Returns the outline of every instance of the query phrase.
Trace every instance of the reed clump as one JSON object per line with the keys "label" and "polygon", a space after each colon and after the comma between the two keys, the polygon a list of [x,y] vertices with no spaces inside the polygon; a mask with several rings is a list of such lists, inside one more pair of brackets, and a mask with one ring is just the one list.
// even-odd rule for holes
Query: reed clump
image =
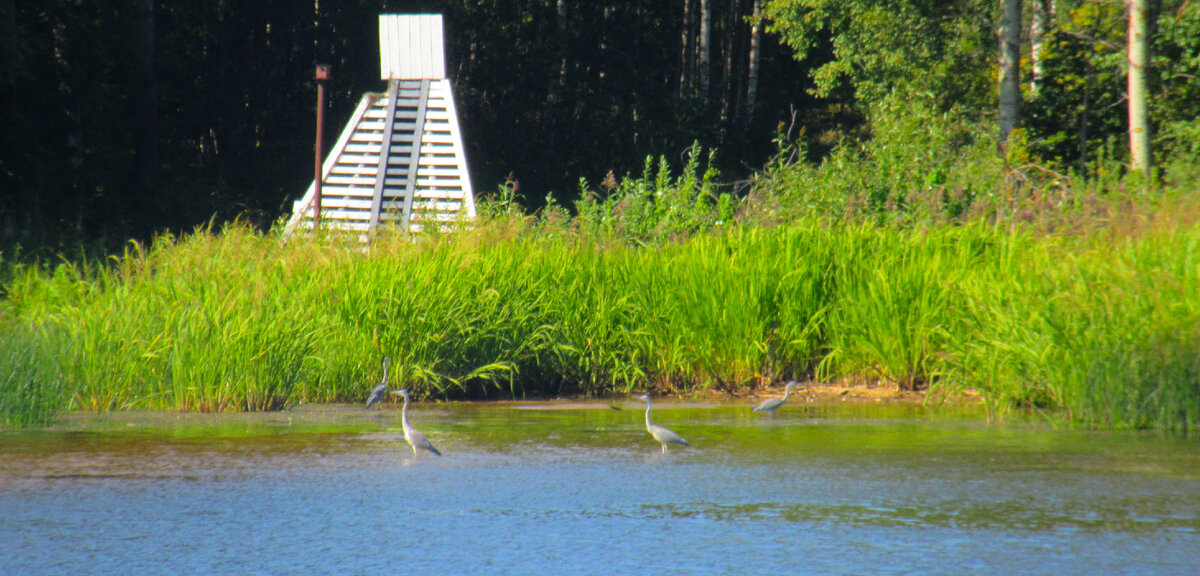
{"label": "reed clump", "polygon": [[57,360],[57,354],[50,347],[58,343],[59,338],[7,319],[6,323],[0,328],[0,423],[7,427],[39,426],[51,423],[63,407],[63,396],[64,382]]}

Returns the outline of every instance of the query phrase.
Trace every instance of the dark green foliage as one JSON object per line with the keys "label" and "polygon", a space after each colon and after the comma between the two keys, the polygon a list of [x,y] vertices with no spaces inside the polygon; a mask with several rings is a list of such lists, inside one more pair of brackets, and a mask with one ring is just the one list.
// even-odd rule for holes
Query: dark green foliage
{"label": "dark green foliage", "polygon": [[714,164],[716,154],[714,150],[705,156],[697,142],[688,152],[680,176],[674,177],[667,159],[660,156],[656,166],[653,158],[647,157],[640,178],[626,177],[618,181],[611,172],[601,184],[602,191],[591,190],[586,180],[580,180],[580,200],[575,206],[578,213],[577,221],[582,231],[604,237],[612,236],[634,242],[649,243],[675,238],[682,238],[730,223],[734,214],[734,200],[731,194],[718,192],[714,179],[718,177]]}
{"label": "dark green foliage", "polygon": [[787,50],[768,40],[761,50],[756,108],[745,108],[749,2],[712,0],[710,86],[707,100],[681,84],[681,5],[651,0],[560,3],[529,0],[513,2],[349,1],[312,3],[266,0],[259,2],[0,2],[0,126],[0,245],[68,247],[79,242],[118,251],[129,237],[144,241],[165,230],[177,233],[212,220],[222,224],[239,216],[266,230],[302,193],[312,179],[315,124],[314,63],[332,65],[326,120],[327,151],[363,94],[386,89],[379,77],[377,16],[381,13],[440,13],[445,17],[447,70],[453,84],[475,189],[492,190],[510,176],[525,207],[538,208],[547,196],[561,202],[573,199],[577,177],[636,172],[646,155],[677,157],[694,141],[723,148],[726,165],[742,173],[770,155],[770,136],[791,108],[813,100],[804,91],[805,77]]}
{"label": "dark green foliage", "polygon": [[1151,99],[1151,114],[1157,121],[1159,127],[1156,140],[1168,169],[1167,177],[1180,184],[1188,183],[1193,187],[1200,183],[1200,113],[1196,110],[1200,99],[1200,4],[1186,3],[1182,8],[1163,16],[1154,48],[1154,65],[1159,78],[1158,84],[1161,97]]}
{"label": "dark green foliage", "polygon": [[953,112],[939,112],[929,96],[918,94],[889,96],[871,109],[870,122],[874,132],[867,141],[846,140],[817,166],[801,160],[804,151],[791,149],[799,144],[785,141],[778,161],[756,176],[757,189],[751,218],[764,213],[775,219],[812,215],[842,219],[905,223],[964,219],[971,212],[995,210],[1001,202],[997,195],[1004,185],[1004,176],[990,140],[981,127],[960,121]]}
{"label": "dark green foliage", "polygon": [[994,29],[990,17],[991,4],[972,0],[939,1],[909,0],[886,2],[871,0],[775,0],[767,3],[766,12],[772,20],[771,29],[803,59],[817,55],[825,45],[832,49],[833,59],[812,68],[817,93],[823,96],[833,95],[841,84],[850,86],[861,104],[871,107],[896,92],[935,94],[942,110],[957,106],[972,109],[988,104],[992,82],[987,73],[991,68]]}
{"label": "dark green foliage", "polygon": [[1029,153],[1051,169],[1062,171],[1072,170],[1085,175],[1105,143],[1126,138],[1127,111],[1123,104],[1124,90],[1113,90],[1125,83],[1125,53],[1122,47],[1122,36],[1125,30],[1120,5],[1088,4],[1072,12],[1069,20],[1047,34],[1043,47],[1042,59],[1043,75],[1036,94],[1031,95],[1023,111],[1023,125],[1030,135]]}

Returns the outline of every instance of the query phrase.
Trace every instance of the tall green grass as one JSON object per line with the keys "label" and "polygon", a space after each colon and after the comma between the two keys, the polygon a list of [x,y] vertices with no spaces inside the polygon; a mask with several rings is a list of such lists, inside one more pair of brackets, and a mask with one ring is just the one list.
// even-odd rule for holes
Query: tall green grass
{"label": "tall green grass", "polygon": [[59,342],[55,336],[10,320],[0,328],[0,425],[18,427],[50,424],[62,408],[64,383],[57,357],[51,347]]}
{"label": "tall green grass", "polygon": [[921,229],[864,223],[835,225],[814,217],[771,228],[734,226],[649,248],[608,241],[565,224],[552,229],[535,219],[497,218],[443,237],[381,237],[366,250],[322,240],[288,242],[238,226],[139,245],[104,263],[23,270],[7,287],[8,331],[2,344],[13,375],[4,387],[5,412],[34,423],[56,409],[270,410],[295,402],[361,401],[378,377],[379,358],[393,356],[393,382],[427,395],[462,397],[614,393],[642,389],[735,391],[786,378],[863,378],[904,386],[979,390],[999,417],[1013,409],[1060,408],[1070,420],[1105,426],[1189,428],[1200,413],[1200,231],[1185,224],[1078,236],[1034,234],[978,222]]}
{"label": "tall green grass", "polygon": [[[415,237],[386,230],[367,247],[330,234],[288,241],[238,225],[128,246],[119,257],[6,268],[0,346],[8,379],[0,390],[6,424],[43,423],[59,409],[272,410],[299,402],[360,402],[378,379],[380,358],[392,356],[393,382],[424,396],[459,397],[626,393],[651,387],[664,391],[736,391],[790,378],[863,379],[906,388],[969,389],[982,393],[996,419],[1014,410],[1060,409],[1066,421],[1098,426],[1190,429],[1200,416],[1200,220],[1195,200],[1089,196],[1053,178],[1011,197],[1021,187],[944,115],[924,109],[875,123],[876,137],[860,149],[845,145],[818,167],[776,165],[763,174],[749,202],[741,202],[716,187],[711,161],[693,146],[679,175],[664,160],[648,161],[641,178],[607,179],[601,192],[585,191],[574,217],[556,205],[531,218],[514,209],[509,197],[481,206],[481,219],[456,231]],[[933,135],[931,150],[910,145],[923,130]]]}
{"label": "tall green grass", "polygon": [[1200,260],[1196,255],[1200,232],[1195,226],[1169,224],[1133,234],[1025,242],[1014,250],[1007,274],[973,279],[971,313],[965,316],[972,324],[966,338],[957,342],[952,357],[959,384],[985,391],[994,408],[1051,406],[1066,409],[1072,419],[1103,426],[1157,427],[1185,430],[1194,427],[1200,414]]}

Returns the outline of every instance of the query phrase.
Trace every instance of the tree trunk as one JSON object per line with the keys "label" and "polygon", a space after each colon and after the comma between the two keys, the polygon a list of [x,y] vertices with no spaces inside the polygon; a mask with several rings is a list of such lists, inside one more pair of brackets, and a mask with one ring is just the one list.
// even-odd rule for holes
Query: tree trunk
{"label": "tree trunk", "polygon": [[740,9],[740,0],[730,0],[723,40],[722,75],[722,103],[719,124],[719,145],[724,145],[728,137],[731,125],[735,122],[735,116],[740,109],[741,90],[737,88],[740,84],[736,77],[734,62],[739,49],[737,32],[741,26]]}
{"label": "tree trunk", "polygon": [[1082,103],[1080,110],[1079,130],[1078,135],[1079,159],[1079,173],[1086,178],[1088,174],[1088,132],[1090,101],[1089,93],[1094,83],[1094,71],[1090,62],[1087,63],[1088,71]]}
{"label": "tree trunk", "polygon": [[695,15],[694,4],[695,0],[684,0],[683,24],[682,29],[682,45],[680,59],[680,74],[679,95],[682,100],[694,96],[693,77],[695,62],[694,29]]}
{"label": "tree trunk", "polygon": [[761,0],[753,0],[752,13],[752,24],[749,51],[749,59],[747,71],[747,87],[745,99],[743,103],[742,122],[742,129],[743,133],[747,132],[752,124],[756,101],[761,48],[761,39],[763,32],[763,21],[761,11]]}
{"label": "tree trunk", "polygon": [[154,4],[153,0],[139,0],[136,22],[135,52],[134,56],[137,67],[137,101],[135,141],[138,184],[138,192],[143,200],[150,196],[157,181],[158,167],[157,103],[154,68],[156,58]]}
{"label": "tree trunk", "polygon": [[1008,137],[1018,122],[1021,101],[1020,88],[1020,41],[1022,0],[1003,0],[1003,10],[1001,26],[999,31],[1000,45],[999,80],[1000,87],[999,106],[999,130],[998,141],[1002,150],[1006,150]]}
{"label": "tree trunk", "polygon": [[699,98],[702,106],[708,104],[710,92],[710,71],[711,49],[710,45],[711,25],[711,11],[710,0],[700,0],[698,51],[698,68]]}
{"label": "tree trunk", "polygon": [[1043,74],[1042,57],[1043,47],[1046,31],[1053,25],[1054,11],[1054,0],[1032,0],[1031,10],[1030,39],[1030,59],[1031,67],[1030,90],[1031,96],[1036,97]]}
{"label": "tree trunk", "polygon": [[552,76],[550,83],[550,90],[546,90],[546,98],[552,108],[562,98],[564,89],[566,85],[566,62],[568,62],[568,52],[570,41],[568,34],[566,15],[566,0],[555,0],[554,5],[554,23],[558,46],[558,70]]}
{"label": "tree trunk", "polygon": [[84,117],[85,113],[83,93],[88,80],[86,66],[77,65],[74,40],[77,36],[70,33],[74,26],[72,14],[63,14],[61,19],[54,22],[51,30],[59,95],[65,105],[62,111],[66,119],[66,133],[64,138],[69,172],[65,177],[65,188],[68,194],[53,198],[39,196],[33,199],[31,221],[48,220],[56,212],[65,217],[68,213],[68,207],[74,204],[75,212],[73,225],[76,232],[82,232],[88,209],[88,195],[85,191],[84,176],[87,166],[87,147]]}
{"label": "tree trunk", "polygon": [[1130,0],[1128,4],[1129,16],[1128,43],[1128,103],[1130,150],[1132,169],[1146,175],[1150,174],[1152,160],[1148,119],[1149,115],[1146,91],[1146,82],[1149,60],[1149,46],[1150,40],[1146,0]]}
{"label": "tree trunk", "polygon": [[15,88],[16,83],[17,51],[18,33],[16,13],[16,0],[0,0],[0,61],[5,63],[2,74],[5,86],[3,90],[5,91]]}

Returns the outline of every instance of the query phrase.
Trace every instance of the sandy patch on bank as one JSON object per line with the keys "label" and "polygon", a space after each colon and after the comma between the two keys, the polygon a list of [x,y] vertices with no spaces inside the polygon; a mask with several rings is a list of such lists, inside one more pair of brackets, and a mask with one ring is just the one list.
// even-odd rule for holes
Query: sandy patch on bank
{"label": "sandy patch on bank", "polygon": [[[807,384],[804,388],[794,387],[788,401],[792,405],[808,404],[813,405],[825,405],[843,403],[897,404],[919,405],[928,404],[972,404],[981,401],[981,397],[975,392],[906,391],[893,384],[843,382],[839,383]],[[521,409],[538,410],[613,410],[627,409],[632,402],[644,406],[640,400],[632,396],[605,398],[562,398],[504,402]],[[665,395],[655,398],[656,402],[670,403],[674,407],[688,406],[709,407],[738,402],[757,402],[770,398],[783,397],[783,386],[759,389],[753,392],[737,394],[728,394],[716,392],[703,392],[693,395]]]}

